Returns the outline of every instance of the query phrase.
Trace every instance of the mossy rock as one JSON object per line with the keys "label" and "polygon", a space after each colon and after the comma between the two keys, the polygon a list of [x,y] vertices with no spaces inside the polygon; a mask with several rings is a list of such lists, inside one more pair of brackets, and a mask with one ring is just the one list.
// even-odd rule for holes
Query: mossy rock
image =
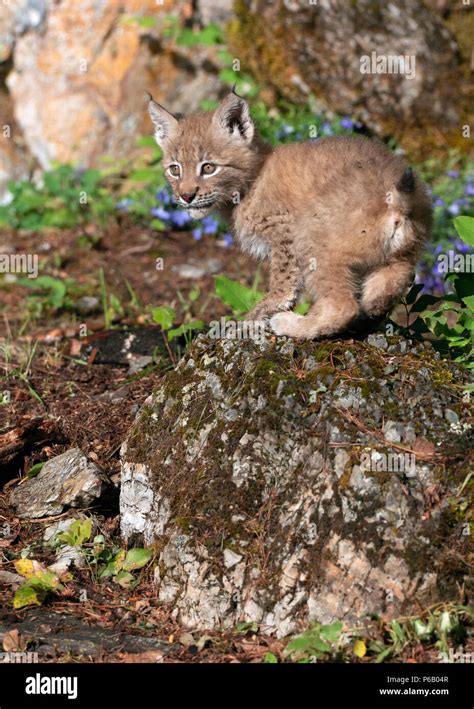
{"label": "mossy rock", "polygon": [[157,555],[156,580],[161,601],[171,604],[173,616],[188,627],[203,628],[232,627],[239,621],[255,621],[282,637],[314,619],[326,623],[338,618],[357,624],[375,613],[390,617],[419,611],[420,605],[458,597],[457,584],[465,583],[462,557],[469,539],[466,518],[460,514],[469,486],[458,492],[468,474],[472,442],[469,403],[462,390],[467,374],[441,359],[430,346],[372,334],[366,341],[297,342],[273,337],[262,341],[197,338],[175,370],[165,376],[159,389],[146,401],[122,449],[121,532],[128,544],[155,544]]}
{"label": "mossy rock", "polygon": [[[389,3],[367,0],[310,3],[306,0],[271,0],[234,0],[236,16],[228,30],[230,48],[246,68],[251,70],[258,80],[292,102],[306,102],[308,94],[313,94],[322,108],[357,117],[382,138],[389,135],[399,139],[413,157],[420,158],[441,154],[454,147],[467,153],[471,145],[460,128],[472,122],[469,73],[454,36],[443,21],[420,0],[393,0]],[[462,12],[463,22],[472,28],[474,13]],[[391,57],[405,57],[403,65],[396,65]],[[365,72],[364,57],[369,58],[370,73]]]}

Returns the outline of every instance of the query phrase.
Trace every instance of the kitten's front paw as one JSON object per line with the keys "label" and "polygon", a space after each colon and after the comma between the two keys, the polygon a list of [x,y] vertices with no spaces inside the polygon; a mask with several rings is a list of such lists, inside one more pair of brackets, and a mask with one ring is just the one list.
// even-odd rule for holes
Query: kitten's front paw
{"label": "kitten's front paw", "polygon": [[270,320],[270,327],[275,334],[279,336],[294,336],[298,337],[301,336],[300,329],[300,322],[304,317],[293,312],[281,312],[274,315]]}

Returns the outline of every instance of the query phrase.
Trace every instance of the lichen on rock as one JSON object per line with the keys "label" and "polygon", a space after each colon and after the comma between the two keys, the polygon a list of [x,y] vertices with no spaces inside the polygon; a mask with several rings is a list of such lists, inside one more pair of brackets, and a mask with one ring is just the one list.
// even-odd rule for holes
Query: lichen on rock
{"label": "lichen on rock", "polygon": [[465,570],[449,556],[450,545],[464,543],[449,498],[459,488],[469,469],[470,442],[469,405],[462,398],[463,371],[441,360],[430,347],[373,334],[364,342],[333,341],[297,343],[284,338],[261,341],[197,338],[176,368],[164,377],[161,388],[147,399],[122,449],[121,531],[126,542],[155,544],[158,557],[156,576],[161,601],[172,604],[172,615],[185,625],[201,628],[231,627],[240,621],[256,621],[281,637],[311,621],[330,622],[336,618],[358,624],[373,613],[392,617],[453,594]]}

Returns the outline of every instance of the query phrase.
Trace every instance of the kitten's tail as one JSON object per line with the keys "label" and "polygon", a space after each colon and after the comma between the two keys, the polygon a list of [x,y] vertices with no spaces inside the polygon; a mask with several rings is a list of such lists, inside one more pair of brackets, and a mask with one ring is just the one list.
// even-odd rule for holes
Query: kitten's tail
{"label": "kitten's tail", "polygon": [[386,202],[389,208],[397,210],[404,206],[410,199],[411,195],[415,192],[416,186],[416,182],[415,175],[411,167],[407,167],[391,189],[386,194]]}

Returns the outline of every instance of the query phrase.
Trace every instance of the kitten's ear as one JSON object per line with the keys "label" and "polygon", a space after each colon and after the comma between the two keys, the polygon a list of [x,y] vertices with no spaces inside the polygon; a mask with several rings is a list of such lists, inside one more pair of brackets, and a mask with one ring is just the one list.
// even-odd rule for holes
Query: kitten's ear
{"label": "kitten's ear", "polygon": [[178,125],[178,119],[159,104],[154,101],[150,94],[150,100],[148,106],[149,113],[155,129],[154,136],[156,141],[160,147],[168,140],[175,131]]}
{"label": "kitten's ear", "polygon": [[240,138],[249,143],[251,142],[256,128],[250,115],[249,107],[246,101],[233,92],[223,100],[215,111],[213,118],[213,123],[226,133]]}

